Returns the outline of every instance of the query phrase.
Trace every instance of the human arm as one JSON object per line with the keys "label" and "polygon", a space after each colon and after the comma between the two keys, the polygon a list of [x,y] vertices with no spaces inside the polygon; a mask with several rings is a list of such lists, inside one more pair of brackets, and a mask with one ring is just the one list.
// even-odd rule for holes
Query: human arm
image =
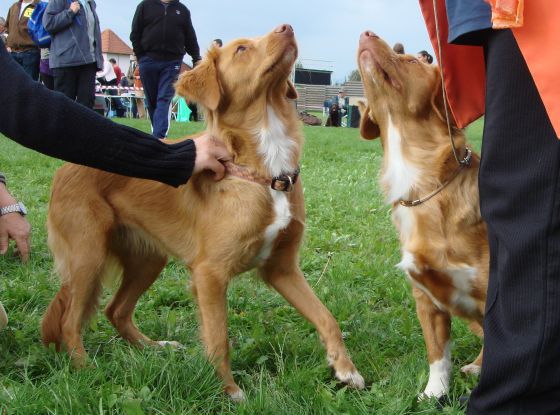
{"label": "human arm", "polygon": [[71,3],[70,7],[66,8],[66,0],[50,0],[43,16],[43,25],[48,32],[52,34],[55,34],[65,29],[71,25],[80,8],[78,0]]}
{"label": "human arm", "polygon": [[138,61],[145,53],[141,43],[143,28],[142,19],[143,21],[143,3],[140,3],[136,9],[135,13],[133,18],[131,31],[130,38],[133,48],[134,53]]}
{"label": "human arm", "polygon": [[[10,239],[14,240],[19,254],[24,262],[28,261],[30,245],[29,241],[31,229],[29,222],[20,213],[14,212],[0,216],[0,255],[5,255],[8,249]],[[4,175],[0,174],[0,208],[15,204],[17,201],[9,192],[6,186]]]}
{"label": "human arm", "polygon": [[191,19],[190,11],[188,11],[187,16],[187,21],[185,29],[185,49],[188,54],[192,57],[193,63],[193,68],[197,63],[197,62],[201,60],[200,49],[198,43],[197,38]]}
{"label": "human arm", "polygon": [[[207,149],[203,149],[199,152],[193,139],[168,145],[143,132],[111,121],[55,92],[50,91],[38,83],[31,80],[0,44],[0,90],[11,98],[3,106],[0,121],[0,133],[27,147],[53,157],[123,175],[154,180],[174,186],[178,186],[187,182],[193,172],[196,157],[204,160]],[[212,169],[212,164],[202,165]]]}
{"label": "human arm", "polygon": [[[108,61],[104,61],[102,70],[97,72],[96,74],[96,78],[102,78],[106,76],[110,73],[113,72],[114,74],[114,69],[113,71],[112,66]],[[115,77],[111,77],[112,80]]]}

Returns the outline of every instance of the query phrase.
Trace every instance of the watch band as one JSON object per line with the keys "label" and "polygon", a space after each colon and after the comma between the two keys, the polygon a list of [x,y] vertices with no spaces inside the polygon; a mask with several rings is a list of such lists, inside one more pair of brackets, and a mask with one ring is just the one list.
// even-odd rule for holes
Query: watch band
{"label": "watch band", "polygon": [[24,211],[18,202],[17,204],[13,204],[5,206],[1,208],[0,209],[0,216],[2,216],[11,213],[19,213],[23,215],[26,213]]}

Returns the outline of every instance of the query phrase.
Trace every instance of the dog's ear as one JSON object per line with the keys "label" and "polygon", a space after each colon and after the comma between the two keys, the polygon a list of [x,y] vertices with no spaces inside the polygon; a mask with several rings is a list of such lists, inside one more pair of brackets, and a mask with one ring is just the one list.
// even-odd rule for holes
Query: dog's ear
{"label": "dog's ear", "polygon": [[369,107],[362,101],[358,101],[358,105],[360,114],[360,134],[364,139],[372,140],[380,136],[380,130],[378,125],[374,120]]}
{"label": "dog's ear", "polygon": [[[447,124],[446,113],[446,104],[443,93],[441,76],[438,69],[435,83],[434,90],[431,97],[431,105],[432,109],[439,119],[443,122]],[[447,112],[452,126],[456,127],[455,121],[451,111],[448,104],[447,107]]]}
{"label": "dog's ear", "polygon": [[286,97],[289,99],[295,100],[298,98],[298,94],[295,85],[289,80],[287,80],[287,84]]}
{"label": "dog's ear", "polygon": [[221,90],[218,78],[216,65],[214,59],[208,58],[204,58],[193,70],[184,72],[179,78],[175,85],[176,93],[190,101],[196,102],[211,110],[217,110],[221,97]]}

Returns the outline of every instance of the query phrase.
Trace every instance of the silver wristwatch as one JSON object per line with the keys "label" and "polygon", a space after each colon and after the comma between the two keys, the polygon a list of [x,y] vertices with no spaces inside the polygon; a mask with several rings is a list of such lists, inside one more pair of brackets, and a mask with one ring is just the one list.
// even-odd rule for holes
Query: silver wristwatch
{"label": "silver wristwatch", "polygon": [[23,216],[27,215],[27,210],[24,204],[20,202],[15,203],[17,204],[8,205],[0,208],[0,216],[2,216],[11,213],[19,213]]}

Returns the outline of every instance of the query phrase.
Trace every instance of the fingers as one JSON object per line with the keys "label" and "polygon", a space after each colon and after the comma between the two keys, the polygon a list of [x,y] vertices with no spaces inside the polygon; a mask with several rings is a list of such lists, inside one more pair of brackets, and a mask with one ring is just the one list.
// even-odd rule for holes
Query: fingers
{"label": "fingers", "polygon": [[205,170],[213,171],[215,180],[221,180],[225,174],[225,166],[221,163],[231,160],[231,156],[223,143],[213,137],[209,134],[205,134],[199,137],[198,137],[193,140],[196,147],[196,156],[193,174],[199,173]]}
{"label": "fingers", "polygon": [[218,181],[222,179],[224,177],[225,173],[225,167],[222,163],[222,162],[215,160],[209,160],[209,164],[208,169],[214,172],[214,180]]}
{"label": "fingers", "polygon": [[0,235],[0,255],[5,255],[7,251],[8,247],[8,240],[9,242],[8,233],[6,232],[1,232]]}
{"label": "fingers", "polygon": [[13,238],[16,244],[18,251],[23,263],[27,262],[29,258],[29,250],[30,252],[29,245],[30,247],[29,240],[29,235],[20,235]]}
{"label": "fingers", "polygon": [[28,261],[30,249],[30,240],[31,226],[26,218],[25,218],[18,213],[12,213],[7,215],[0,217],[0,254],[3,255],[7,252],[10,238],[14,240],[16,244],[16,250],[24,262]]}
{"label": "fingers", "polygon": [[211,147],[212,154],[216,159],[221,161],[223,162],[231,160],[231,156],[227,150],[227,149],[223,143],[214,139],[212,139],[213,146]]}

